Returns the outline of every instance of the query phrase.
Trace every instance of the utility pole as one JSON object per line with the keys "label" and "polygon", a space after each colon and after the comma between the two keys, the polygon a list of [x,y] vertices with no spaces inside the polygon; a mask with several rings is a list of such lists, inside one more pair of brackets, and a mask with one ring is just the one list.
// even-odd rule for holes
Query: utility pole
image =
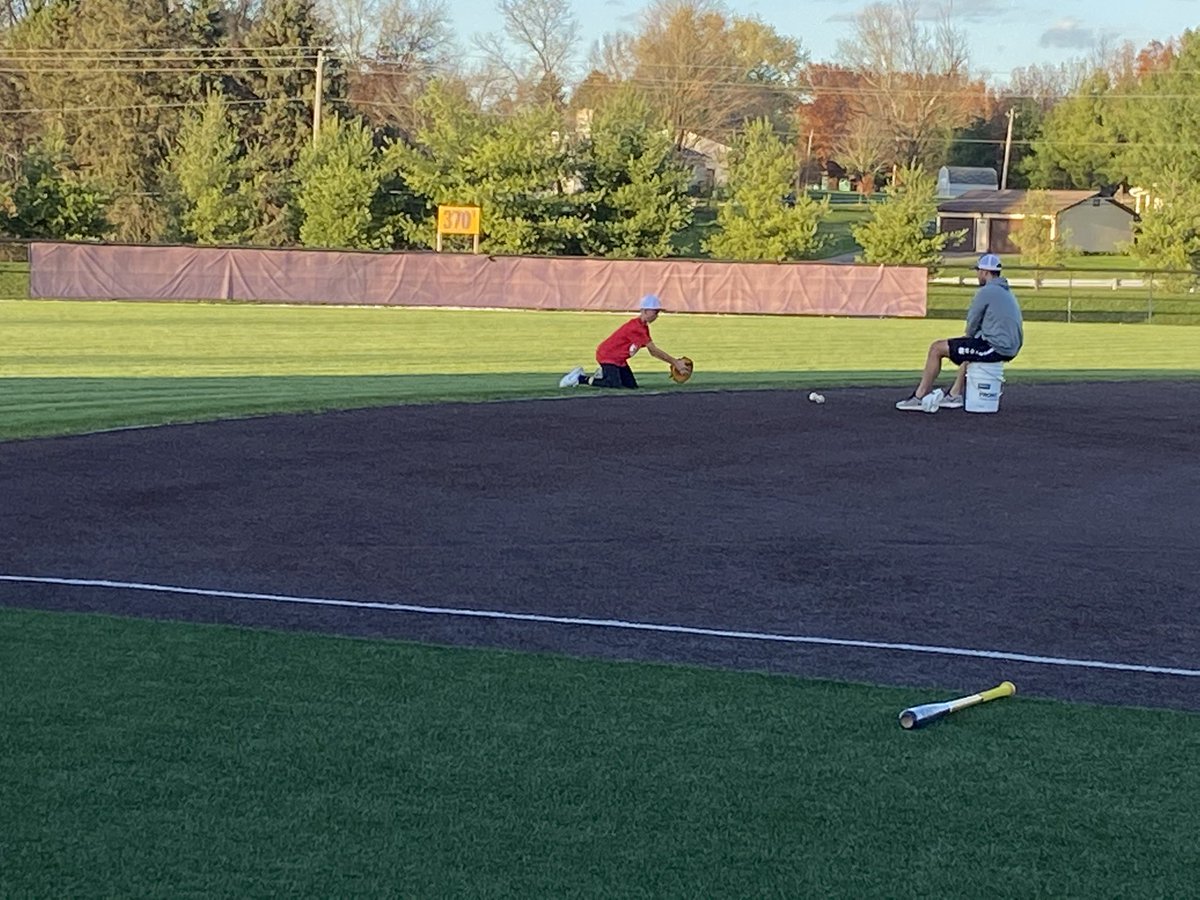
{"label": "utility pole", "polygon": [[[814,139],[814,130],[810,130],[807,141],[807,145],[804,164],[801,174],[801,179],[807,178],[807,169],[812,157],[812,147]],[[798,199],[803,190],[807,189],[809,183],[805,179],[804,183],[797,186],[797,195]]]}
{"label": "utility pole", "polygon": [[1000,185],[1000,190],[1006,190],[1007,184],[1013,127],[1013,124],[1016,112],[1015,107],[1010,107],[1007,114],[1007,130],[1003,160],[1003,167]]}
{"label": "utility pole", "polygon": [[316,144],[320,133],[323,98],[323,78],[325,58],[325,53],[323,49],[318,51],[315,76],[315,87],[313,111],[313,144]]}

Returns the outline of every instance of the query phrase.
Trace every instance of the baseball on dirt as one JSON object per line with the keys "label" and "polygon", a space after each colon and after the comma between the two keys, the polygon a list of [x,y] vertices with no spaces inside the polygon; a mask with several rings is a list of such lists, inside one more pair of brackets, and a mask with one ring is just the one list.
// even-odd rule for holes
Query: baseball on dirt
{"label": "baseball on dirt", "polygon": [[809,401],[819,404],[825,403],[825,396],[815,391],[810,393],[808,396]]}

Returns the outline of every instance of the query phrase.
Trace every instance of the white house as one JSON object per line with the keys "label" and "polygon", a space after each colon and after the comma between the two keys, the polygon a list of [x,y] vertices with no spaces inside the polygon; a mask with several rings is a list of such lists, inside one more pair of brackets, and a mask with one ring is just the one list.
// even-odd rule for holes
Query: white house
{"label": "white house", "polygon": [[731,149],[728,145],[687,131],[682,142],[682,159],[693,168],[693,185],[707,188],[722,187],[728,183],[728,157]]}
{"label": "white house", "polygon": [[978,167],[942,166],[938,172],[937,198],[954,198],[970,191],[985,190],[995,191],[999,189],[999,183],[995,169]]}

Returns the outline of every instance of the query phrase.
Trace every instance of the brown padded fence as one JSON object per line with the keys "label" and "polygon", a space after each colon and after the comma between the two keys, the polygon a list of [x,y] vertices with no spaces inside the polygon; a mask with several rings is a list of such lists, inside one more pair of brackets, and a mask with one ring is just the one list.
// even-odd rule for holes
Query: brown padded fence
{"label": "brown padded fence", "polygon": [[304,304],[599,310],[629,310],[643,294],[658,293],[666,309],[680,312],[852,316],[924,316],[926,307],[927,274],[924,268],[804,263],[742,263],[688,260],[614,260],[590,258],[496,256],[423,252],[393,253],[36,242],[30,245],[30,295],[43,298],[154,300],[224,300]]}

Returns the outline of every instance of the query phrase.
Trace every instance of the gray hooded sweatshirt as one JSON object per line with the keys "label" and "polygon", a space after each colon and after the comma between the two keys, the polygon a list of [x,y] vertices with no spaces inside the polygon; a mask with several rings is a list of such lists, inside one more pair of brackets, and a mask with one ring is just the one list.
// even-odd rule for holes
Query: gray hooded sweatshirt
{"label": "gray hooded sweatshirt", "polygon": [[1001,277],[990,281],[978,289],[967,311],[965,336],[984,339],[1001,354],[1010,358],[1015,358],[1023,345],[1023,320],[1017,300],[1010,290],[1007,280]]}

